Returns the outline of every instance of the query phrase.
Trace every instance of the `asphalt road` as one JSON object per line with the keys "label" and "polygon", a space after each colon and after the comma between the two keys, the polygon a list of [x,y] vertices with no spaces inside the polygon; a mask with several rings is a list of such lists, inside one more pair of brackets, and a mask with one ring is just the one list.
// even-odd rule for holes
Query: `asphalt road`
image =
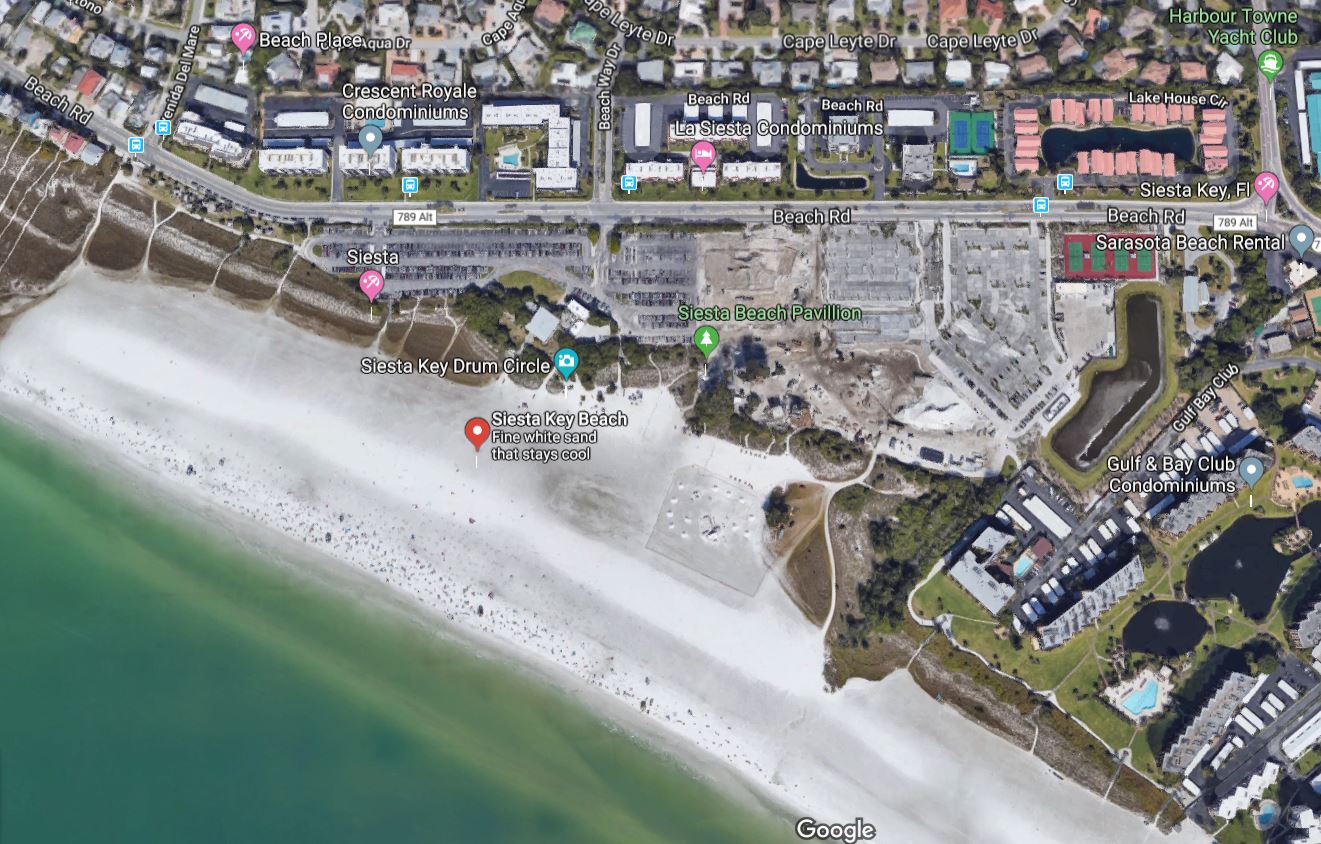
{"label": "asphalt road", "polygon": [[[1263,170],[1275,172],[1280,178],[1279,198],[1283,199],[1293,213],[1315,232],[1321,232],[1321,219],[1311,212],[1309,208],[1300,201],[1289,183],[1287,176],[1288,170],[1282,163],[1277,110],[1273,83],[1257,71],[1258,85],[1259,124],[1262,132],[1261,145]],[[1268,9],[1267,0],[1253,0],[1253,8],[1263,12]],[[1256,65],[1256,56],[1269,47],[1259,44],[1253,47],[1252,65]],[[1261,41],[1260,33],[1271,27],[1259,23],[1255,28],[1258,35],[1257,42]],[[1255,67],[1247,69],[1248,73],[1256,72]]]}
{"label": "asphalt road", "polygon": [[[1216,772],[1213,783],[1239,783],[1257,772],[1269,758],[1286,759],[1280,747],[1282,740],[1292,733],[1321,707],[1321,684],[1303,693],[1301,697],[1284,711],[1279,718],[1267,724],[1242,748],[1234,753],[1220,770]],[[1192,814],[1205,816],[1207,812],[1206,800],[1212,791],[1204,791],[1202,795],[1186,809]]]}
{"label": "asphalt road", "polygon": [[1294,356],[1284,356],[1286,357],[1257,359],[1246,363],[1242,368],[1245,373],[1269,371],[1287,366],[1307,368],[1321,375],[1321,362],[1309,358]]}
{"label": "asphalt road", "polygon": [[[505,203],[484,201],[445,203],[441,220],[466,223],[557,222],[592,222],[609,225],[622,222],[661,220],[685,222],[769,222],[774,208],[812,209],[829,204],[852,208],[854,222],[956,219],[962,221],[1023,222],[1048,216],[1032,213],[1029,200],[971,200],[829,202],[823,200],[650,202],[613,198],[610,182],[594,185],[591,199]],[[140,160],[179,182],[208,192],[242,210],[279,219],[366,224],[391,222],[393,211],[410,203],[364,203],[336,201],[295,201],[259,195],[161,148],[150,133]],[[1131,210],[1186,209],[1190,224],[1209,225],[1214,214],[1261,214],[1261,203],[1254,195],[1232,202],[1153,202],[1149,200],[1084,200],[1052,199],[1050,221],[1105,222],[1105,208]],[[1264,159],[1282,173],[1273,99],[1263,76],[1261,90]],[[89,125],[103,141],[124,153],[130,132],[96,114]],[[1297,215],[1321,232],[1321,222],[1303,207],[1286,183],[1279,193]],[[8,62],[0,62],[0,75],[21,86],[27,75]],[[1281,234],[1289,227],[1282,222],[1263,220],[1261,229]],[[609,152],[611,144],[598,142],[597,149]],[[610,173],[609,159],[601,169],[603,176]]]}

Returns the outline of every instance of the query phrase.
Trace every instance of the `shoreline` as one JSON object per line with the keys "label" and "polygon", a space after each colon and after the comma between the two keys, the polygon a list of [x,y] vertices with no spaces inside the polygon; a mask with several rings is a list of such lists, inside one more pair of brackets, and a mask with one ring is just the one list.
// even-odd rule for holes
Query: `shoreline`
{"label": "shoreline", "polygon": [[533,658],[506,641],[434,616],[407,596],[334,557],[318,551],[260,523],[238,517],[231,511],[200,496],[187,507],[147,467],[92,440],[85,432],[56,420],[38,417],[32,409],[0,393],[0,421],[72,462],[109,488],[127,490],[133,497],[133,504],[184,528],[198,531],[205,540],[238,554],[257,565],[271,565],[281,576],[357,606],[364,611],[383,613],[388,622],[412,627],[483,662],[491,662],[515,676],[544,686],[597,718],[603,727],[627,736],[648,751],[700,781],[714,784],[723,795],[747,809],[792,821],[798,815],[777,795],[738,775],[737,770],[669,734],[611,696],[582,688],[563,667],[552,661]]}
{"label": "shoreline", "polygon": [[[649,549],[647,539],[673,474],[690,466],[755,492],[803,474],[795,460],[751,456],[734,445],[689,437],[668,394],[611,397],[639,421],[621,435],[606,431],[591,463],[574,467],[486,465],[469,471],[458,420],[492,408],[572,406],[581,390],[550,396],[499,385],[475,390],[433,381],[364,379],[351,370],[361,351],[315,337],[271,316],[239,311],[206,294],[103,280],[81,267],[64,290],[17,322],[0,344],[0,392],[40,429],[73,432],[112,465],[128,465],[176,506],[205,502],[196,517],[214,517],[260,545],[251,520],[332,572],[350,565],[389,593],[389,602],[445,636],[478,643],[535,675],[699,773],[737,774],[738,787],[778,815],[802,809],[823,819],[846,820],[857,815],[915,841],[956,841],[989,820],[999,825],[987,840],[1010,841],[1035,832],[1082,841],[1157,837],[1140,819],[1071,783],[1058,783],[1045,765],[926,697],[905,672],[878,683],[851,682],[834,695],[824,692],[822,636],[769,577],[751,597],[725,588]],[[1041,800],[1058,800],[1058,810],[1043,819],[1027,814]],[[959,812],[949,812],[949,784],[959,785]]]}

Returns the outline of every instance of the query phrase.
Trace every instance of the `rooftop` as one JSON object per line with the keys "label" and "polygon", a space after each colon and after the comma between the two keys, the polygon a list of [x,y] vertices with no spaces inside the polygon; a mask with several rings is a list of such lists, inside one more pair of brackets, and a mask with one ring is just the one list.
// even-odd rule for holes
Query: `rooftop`
{"label": "rooftop", "polygon": [[993,615],[997,615],[1013,597],[1015,592],[1012,586],[1000,582],[993,578],[979,562],[972,551],[968,551],[949,570],[950,576]]}
{"label": "rooftop", "polygon": [[1048,649],[1062,645],[1098,618],[1141,584],[1145,580],[1140,557],[1136,556],[1104,581],[1082,595],[1080,599],[1053,621],[1038,629],[1037,633],[1042,649]]}

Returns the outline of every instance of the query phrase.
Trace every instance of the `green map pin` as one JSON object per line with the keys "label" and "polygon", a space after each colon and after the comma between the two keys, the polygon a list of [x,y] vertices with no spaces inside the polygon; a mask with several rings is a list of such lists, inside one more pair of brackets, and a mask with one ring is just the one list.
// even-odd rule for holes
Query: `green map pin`
{"label": "green map pin", "polygon": [[719,343],[719,334],[717,330],[709,325],[701,325],[696,330],[693,336],[693,343],[699,350],[708,359]]}
{"label": "green map pin", "polygon": [[1260,72],[1267,77],[1268,81],[1272,82],[1277,74],[1283,69],[1284,61],[1282,54],[1275,50],[1265,50],[1258,56],[1258,64]]}

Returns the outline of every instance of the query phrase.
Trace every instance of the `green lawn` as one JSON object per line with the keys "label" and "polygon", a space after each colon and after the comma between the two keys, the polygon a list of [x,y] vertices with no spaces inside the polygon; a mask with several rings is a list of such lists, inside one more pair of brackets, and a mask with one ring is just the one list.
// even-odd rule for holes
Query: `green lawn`
{"label": "green lawn", "polygon": [[419,192],[410,196],[402,193],[402,178],[399,174],[378,178],[345,178],[343,182],[343,195],[345,200],[356,201],[419,202],[454,201],[475,201],[478,197],[478,177],[475,171],[463,174],[449,175],[419,176]]}
{"label": "green lawn", "polygon": [[1159,769],[1155,753],[1148,742],[1146,729],[1139,729],[1133,737],[1130,747],[1131,756],[1130,761],[1132,768],[1149,776],[1160,778],[1164,774]]}
{"label": "green lawn", "polygon": [[993,617],[946,573],[941,571],[914,594],[913,604],[916,610],[926,618],[931,619],[945,613],[979,621],[994,622]]}
{"label": "green lawn", "polygon": [[517,147],[523,154],[522,168],[529,168],[536,166],[535,161],[537,149],[547,135],[545,130],[533,127],[499,127],[485,130],[483,137],[483,150],[494,161],[501,147],[512,145]]}
{"label": "green lawn", "polygon": [[[982,655],[1001,671],[1020,678],[1037,690],[1053,690],[1060,706],[1082,721],[1113,749],[1132,747],[1134,766],[1150,776],[1162,776],[1156,766],[1155,753],[1147,743],[1145,727],[1137,726],[1096,696],[1104,684],[1102,672],[1104,655],[1120,641],[1123,629],[1138,610],[1138,598],[1148,593],[1158,598],[1172,598],[1174,579],[1182,574],[1160,558],[1146,564],[1146,582],[1103,616],[1097,626],[1088,627],[1063,646],[1047,651],[1036,650],[1030,637],[1022,638],[1017,648],[1009,635],[997,635],[997,623],[943,572],[913,593],[913,607],[927,618],[950,612],[952,634],[960,644]],[[1227,627],[1219,632],[1221,644],[1240,644],[1258,633],[1257,628],[1243,620],[1228,602],[1212,602],[1212,618],[1227,617]],[[1181,674],[1189,677],[1210,651],[1208,636]]]}
{"label": "green lawn", "polygon": [[1002,671],[1021,678],[1036,689],[1053,689],[1066,679],[1083,659],[1091,659],[1096,635],[1093,629],[1086,630],[1061,647],[1045,651],[1036,651],[1030,639],[1024,639],[1021,648],[1015,649],[1011,643],[996,636],[988,625],[973,625],[955,620],[954,633],[962,641],[967,638],[973,648],[999,665]]}
{"label": "green lawn", "polygon": [[[1214,838],[1221,844],[1263,844],[1265,837],[1262,831],[1256,829],[1254,821],[1255,807],[1235,816]],[[1266,789],[1262,799],[1279,802],[1279,784],[1277,783]]]}
{"label": "green lawn", "polygon": [[1296,765],[1299,771],[1305,775],[1310,774],[1312,770],[1321,764],[1321,744],[1314,745],[1297,761]]}
{"label": "green lawn", "polygon": [[[1305,393],[1312,386],[1315,376],[1312,371],[1304,367],[1295,367],[1288,370],[1281,368],[1260,373],[1262,386],[1289,393],[1294,398],[1301,402]],[[1250,402],[1262,388],[1249,383],[1241,376],[1234,381],[1234,386],[1245,399]]]}
{"label": "green lawn", "polygon": [[1022,638],[1020,648],[1015,648],[1007,635],[1003,637],[995,631],[1001,626],[986,610],[966,593],[943,571],[919,589],[913,596],[913,607],[926,618],[934,618],[944,613],[954,615],[950,628],[959,643],[981,654],[1002,671],[1022,678],[1036,689],[1053,689],[1085,658],[1090,658],[1095,631],[1087,630],[1061,648],[1043,652],[1035,650],[1029,638]]}
{"label": "green lawn", "polygon": [[1128,746],[1132,740],[1137,729],[1136,725],[1122,716],[1106,703],[1090,695],[1090,682],[1100,673],[1090,672],[1086,675],[1087,688],[1080,688],[1081,694],[1075,697],[1070,690],[1082,669],[1078,672],[1072,676],[1057,693],[1058,700],[1065,709],[1079,718],[1101,737],[1111,748],[1122,748]]}
{"label": "green lawn", "polygon": [[519,271],[504,274],[498,279],[499,283],[507,289],[518,289],[529,287],[533,289],[534,293],[543,296],[551,302],[558,302],[565,296],[565,290],[561,287],[543,276],[529,271]]}
{"label": "green lawn", "polygon": [[226,166],[212,160],[204,153],[175,142],[167,142],[167,149],[171,153],[209,171],[214,172],[253,193],[281,199],[314,201],[328,199],[330,195],[331,179],[329,174],[302,177],[269,175],[261,173],[257,166],[258,158],[254,152],[246,169],[242,170]]}
{"label": "green lawn", "polygon": [[[1219,645],[1232,648],[1238,647],[1253,637],[1257,632],[1256,628],[1245,620],[1238,616],[1236,612],[1223,612],[1218,609],[1213,613],[1217,620],[1211,621],[1213,640]],[[1226,622],[1224,627],[1218,626],[1216,621]]]}
{"label": "green lawn", "polygon": [[1264,838],[1261,831],[1256,830],[1250,810],[1238,814],[1221,832],[1216,835],[1215,840],[1221,844],[1262,844]]}
{"label": "green lawn", "polygon": [[1229,291],[1230,272],[1224,261],[1217,256],[1210,254],[1206,254],[1197,259],[1194,265],[1195,270],[1199,276],[1211,276],[1208,286],[1211,293],[1218,295]]}

